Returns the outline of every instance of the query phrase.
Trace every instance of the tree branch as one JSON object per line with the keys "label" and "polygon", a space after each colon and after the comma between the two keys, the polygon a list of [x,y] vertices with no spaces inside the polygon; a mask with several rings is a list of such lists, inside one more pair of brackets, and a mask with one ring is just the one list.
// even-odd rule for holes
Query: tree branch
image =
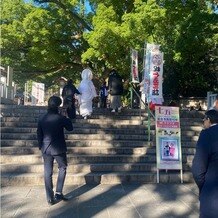
{"label": "tree branch", "polygon": [[59,1],[55,0],[34,0],[37,2],[42,4],[45,3],[53,3],[57,5],[65,11],[69,13],[73,19],[77,21],[81,24],[82,24],[83,27],[90,31],[93,29],[79,16],[79,15],[68,8],[65,6],[67,5],[65,5]]}

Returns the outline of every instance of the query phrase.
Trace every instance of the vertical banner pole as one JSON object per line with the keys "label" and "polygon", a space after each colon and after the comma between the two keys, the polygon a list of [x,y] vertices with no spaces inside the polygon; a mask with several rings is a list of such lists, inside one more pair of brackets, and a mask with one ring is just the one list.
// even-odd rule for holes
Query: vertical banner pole
{"label": "vertical banner pole", "polygon": [[131,110],[133,107],[133,101],[132,103],[133,99],[133,91],[131,86],[130,90],[130,94],[131,106]]}
{"label": "vertical banner pole", "polygon": [[[132,50],[130,47],[130,58],[131,64],[130,77],[129,76],[130,80],[128,81],[132,82]],[[133,104],[132,106],[132,99],[133,95],[132,91],[133,93],[132,86],[130,86],[130,106],[132,110],[133,106],[132,108]]]}
{"label": "vertical banner pole", "polygon": [[151,122],[150,120],[151,116],[150,117],[150,112],[148,109],[148,141],[149,143],[151,139],[150,128],[151,130],[150,126]]}
{"label": "vertical banner pole", "polygon": [[157,183],[159,183],[159,169],[157,167]]}
{"label": "vertical banner pole", "polygon": [[[143,79],[145,83],[145,81],[147,72],[146,59],[149,54],[148,55],[147,44],[145,40],[144,49],[144,54],[143,63],[144,75]],[[147,122],[148,128],[148,141],[149,143],[151,139],[150,130],[150,124],[151,126],[150,117],[151,117],[149,107],[149,95],[150,94],[146,93],[146,90],[143,91],[145,91],[147,99],[148,105],[147,109],[148,119],[148,124]],[[147,87],[145,88],[148,90],[150,90]]]}

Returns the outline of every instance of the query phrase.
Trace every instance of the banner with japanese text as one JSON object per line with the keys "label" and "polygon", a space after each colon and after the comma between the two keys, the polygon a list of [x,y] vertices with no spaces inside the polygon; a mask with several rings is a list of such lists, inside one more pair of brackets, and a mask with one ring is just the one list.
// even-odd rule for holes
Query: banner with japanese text
{"label": "banner with japanese text", "polygon": [[177,107],[155,106],[156,136],[156,151],[157,165],[157,169],[169,169],[173,170],[176,169],[181,170],[182,168],[182,164],[181,141],[181,132],[180,125],[179,108]]}
{"label": "banner with japanese text", "polygon": [[135,83],[139,83],[138,67],[138,51],[134,49],[131,49],[131,68],[132,82]]}
{"label": "banner with japanese text", "polygon": [[163,53],[159,51],[155,52],[151,52],[150,62],[150,66],[149,83],[149,95],[151,100],[153,101],[153,99],[163,99],[162,91],[163,73]]}
{"label": "banner with japanese text", "polygon": [[142,80],[143,85],[142,92],[145,93],[146,97],[147,97],[149,93],[150,79],[150,70],[151,64],[150,66],[151,60],[150,62],[151,58],[151,52],[159,52],[160,45],[159,47],[159,45],[151,44],[147,43],[145,52],[144,61],[144,67],[143,65],[144,70],[143,81]]}

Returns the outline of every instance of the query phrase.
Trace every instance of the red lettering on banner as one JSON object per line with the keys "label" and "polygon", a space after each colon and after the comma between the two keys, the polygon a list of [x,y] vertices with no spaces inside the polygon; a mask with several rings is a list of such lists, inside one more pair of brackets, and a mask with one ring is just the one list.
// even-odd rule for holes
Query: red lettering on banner
{"label": "red lettering on banner", "polygon": [[153,79],[154,77],[153,82],[152,89],[153,87],[152,94],[155,95],[159,95],[159,79],[158,81],[159,73],[156,71],[153,72]]}
{"label": "red lettering on banner", "polygon": [[166,115],[171,115],[171,111],[172,113],[171,108],[166,109],[162,107],[159,107],[158,110],[159,110],[159,114]]}
{"label": "red lettering on banner", "polygon": [[133,75],[134,79],[138,80],[136,79],[138,79],[137,74],[137,70],[136,66],[133,66]]}
{"label": "red lettering on banner", "polygon": [[180,128],[179,122],[173,122],[161,121],[157,121],[157,127],[160,128]]}

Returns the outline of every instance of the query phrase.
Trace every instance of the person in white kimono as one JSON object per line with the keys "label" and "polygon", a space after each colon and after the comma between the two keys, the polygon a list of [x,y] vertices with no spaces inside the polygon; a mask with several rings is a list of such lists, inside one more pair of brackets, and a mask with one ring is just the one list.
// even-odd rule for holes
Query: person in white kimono
{"label": "person in white kimono", "polygon": [[82,80],[78,88],[79,92],[81,93],[80,98],[80,102],[79,100],[80,106],[80,115],[82,115],[84,119],[88,119],[86,118],[91,115],[93,110],[92,109],[92,102],[93,98],[97,96],[96,90],[92,81],[92,79],[93,75],[91,70],[89,69],[84,69],[81,74]]}

